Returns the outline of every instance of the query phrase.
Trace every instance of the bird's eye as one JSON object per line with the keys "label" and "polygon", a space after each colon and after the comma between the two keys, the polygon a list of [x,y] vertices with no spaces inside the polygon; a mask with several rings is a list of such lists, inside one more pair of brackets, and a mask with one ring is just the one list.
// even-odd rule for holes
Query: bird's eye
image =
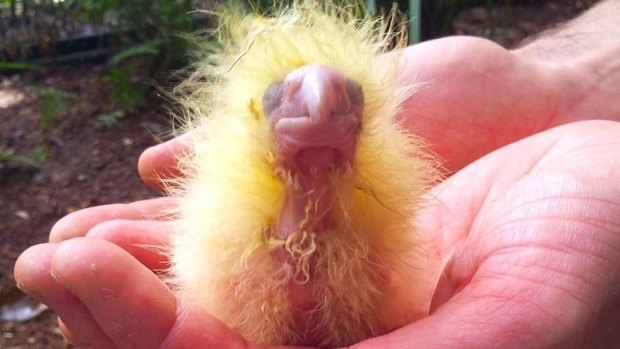
{"label": "bird's eye", "polygon": [[362,88],[360,84],[355,81],[350,79],[346,79],[346,90],[349,98],[352,104],[358,106],[362,106],[364,101],[364,97]]}
{"label": "bird's eye", "polygon": [[282,103],[283,87],[283,82],[276,82],[269,86],[265,92],[262,99],[262,104],[263,110],[266,116],[269,117],[273,111],[279,107]]}

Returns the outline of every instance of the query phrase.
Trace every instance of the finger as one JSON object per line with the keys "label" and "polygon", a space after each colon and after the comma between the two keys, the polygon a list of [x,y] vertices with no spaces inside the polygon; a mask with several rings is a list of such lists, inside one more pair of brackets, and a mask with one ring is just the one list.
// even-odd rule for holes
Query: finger
{"label": "finger", "polygon": [[117,219],[98,224],[89,231],[86,236],[107,240],[122,248],[129,253],[146,267],[152,270],[161,270],[169,268],[168,257],[164,254],[172,231],[171,225],[165,222],[151,221],[144,221],[122,220]]}
{"label": "finger", "polygon": [[[236,342],[228,343],[228,337],[235,337],[213,318],[183,309],[177,309],[176,300],[170,289],[150,271],[138,263],[127,253],[119,247],[107,242],[95,239],[79,238],[63,242],[54,255],[51,264],[54,275],[86,305],[100,326],[118,348],[159,348],[163,344],[169,347],[184,347],[180,344],[188,337],[205,341],[201,344],[197,342],[185,347],[236,348],[244,344],[239,337]],[[166,342],[166,338],[177,333],[183,334],[176,341]]]}
{"label": "finger", "polygon": [[[32,297],[52,308],[61,318],[65,319],[62,327],[73,330],[62,332],[68,340],[77,345],[99,348],[114,348],[113,344],[100,328],[84,304],[53,278],[50,272],[50,261],[58,246],[57,244],[41,244],[29,248],[16,260],[15,271],[15,277],[18,287]],[[79,332],[79,336],[72,335]]]}
{"label": "finger", "polygon": [[58,242],[76,237],[84,236],[91,228],[100,223],[108,220],[117,219],[137,220],[146,219],[164,219],[167,215],[167,211],[174,206],[175,200],[171,198],[155,198],[157,199],[144,200],[135,202],[128,204],[114,204],[98,206],[84,209],[74,212],[62,218],[52,227],[49,238],[50,242]]}
{"label": "finger", "polygon": [[99,325],[118,348],[156,348],[164,339],[174,320],[170,315],[176,312],[176,302],[170,291],[154,274],[137,262],[127,253],[117,246],[99,239],[77,238],[61,243],[51,260],[51,270],[57,279],[85,304]]}
{"label": "finger", "polygon": [[[82,348],[87,348],[92,347],[91,343],[79,342],[81,340],[79,334],[77,337],[71,330],[63,321],[59,315],[57,318],[58,327],[62,335],[69,343],[73,344]],[[112,349],[114,348],[113,344],[107,337],[105,338],[110,342],[105,346],[99,343],[95,344],[97,345],[107,349],[107,348]],[[94,318],[92,321],[94,322]]]}
{"label": "finger", "polygon": [[129,254],[117,246],[97,239],[79,238],[62,242],[52,258],[52,270],[57,279],[84,303],[103,330],[118,348],[210,348],[233,349],[254,349],[267,347],[250,344],[213,317],[199,309],[177,301],[169,288],[151,272],[133,259]]}
{"label": "finger", "polygon": [[176,178],[182,175],[177,166],[179,157],[187,150],[190,134],[185,134],[172,139],[164,143],[153,146],[145,150],[140,156],[138,164],[138,172],[145,183],[152,188],[160,191],[164,189],[163,181],[167,179]]}

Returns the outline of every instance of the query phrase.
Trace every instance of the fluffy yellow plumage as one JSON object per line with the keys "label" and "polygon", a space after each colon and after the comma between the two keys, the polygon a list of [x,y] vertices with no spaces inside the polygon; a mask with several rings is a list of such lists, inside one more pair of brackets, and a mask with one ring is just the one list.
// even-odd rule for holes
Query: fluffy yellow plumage
{"label": "fluffy yellow plumage", "polygon": [[[418,246],[411,224],[422,193],[437,176],[434,162],[424,154],[418,141],[400,128],[394,118],[402,101],[413,89],[397,85],[397,54],[383,55],[403,32],[393,13],[391,20],[376,20],[365,14],[358,3],[300,2],[280,7],[270,16],[242,15],[238,9],[221,12],[221,26],[217,33],[220,44],[208,46],[210,54],[199,62],[192,77],[178,88],[185,95],[181,100],[187,111],[188,128],[193,130],[192,149],[179,163],[186,175],[170,192],[180,202],[171,249],[171,280],[181,297],[198,304],[251,341],[274,344],[314,344],[326,347],[342,346],[395,329],[415,319],[423,301],[418,297],[421,277],[418,261],[425,256]],[[321,64],[335,69],[361,85],[364,96],[363,114],[354,159],[348,169],[330,176],[335,202],[329,213],[332,223],[326,231],[319,234],[307,230],[281,239],[274,233],[285,199],[287,185],[291,185],[278,169],[276,145],[260,100],[271,83],[282,81],[291,71],[308,64]],[[289,287],[291,283],[306,285],[318,304],[311,309],[297,310],[290,301]],[[295,264],[274,262],[273,252],[280,249],[294,257]],[[404,45],[401,39],[395,52]]]}

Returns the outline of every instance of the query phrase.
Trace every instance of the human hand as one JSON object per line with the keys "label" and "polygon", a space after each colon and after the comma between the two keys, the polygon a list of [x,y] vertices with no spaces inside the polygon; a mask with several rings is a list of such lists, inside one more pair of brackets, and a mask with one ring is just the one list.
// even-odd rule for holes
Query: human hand
{"label": "human hand", "polygon": [[[106,206],[80,211],[61,220],[52,231],[49,244],[36,246],[24,253],[16,267],[16,276],[22,288],[55,308],[63,320],[63,333],[74,342],[93,347],[202,347],[229,348],[251,346],[207,314],[175,299],[170,290],[149,270],[165,267],[165,260],[149,249],[136,246],[141,244],[159,245],[165,242],[168,229],[165,224],[152,218],[173,203],[167,198],[124,206]],[[432,149],[444,158],[451,157],[450,168],[456,170],[475,159],[476,154],[482,154],[511,141],[516,136],[537,132],[538,121],[550,117],[540,109],[529,109],[521,106],[524,117],[517,113],[509,113],[509,96],[500,101],[491,97],[477,103],[462,92],[476,90],[481,94],[500,91],[501,79],[491,89],[484,72],[475,70],[471,74],[451,75],[436,73],[433,85],[413,96],[408,102],[420,107],[403,115],[406,124],[431,142]],[[395,348],[415,340],[422,348],[447,343],[451,338],[465,342],[458,334],[461,323],[448,321],[468,309],[472,303],[468,303],[463,290],[451,298],[456,281],[465,285],[477,275],[478,266],[471,264],[467,276],[454,267],[476,255],[464,253],[458,246],[478,246],[477,235],[470,233],[468,224],[477,221],[476,209],[457,213],[461,220],[446,219],[453,224],[436,231],[433,242],[441,260],[451,261],[436,295],[436,305],[447,301],[428,318],[386,336],[359,344],[359,348],[387,347],[385,343],[392,343]],[[451,211],[458,199],[458,208],[475,207],[486,198],[485,191],[474,191],[492,187],[511,178],[510,166],[503,171],[488,171],[489,161],[484,159],[452,178],[438,188],[435,201],[446,209],[430,206],[422,215],[422,228],[433,227],[433,219],[457,214]],[[170,155],[182,147],[182,142],[176,141],[170,144],[146,151],[139,166],[145,182],[156,185],[153,174],[165,168],[174,176],[174,157]],[[526,153],[514,151],[509,154],[505,152],[498,158],[521,165],[535,165],[535,159],[521,159]],[[482,115],[480,122],[453,127],[450,121],[459,122],[450,115],[451,108],[460,112],[459,119],[473,120]],[[421,69],[431,71],[428,65],[404,66],[405,71],[424,82]],[[453,185],[469,181],[473,178],[482,181],[480,185],[470,186],[457,195]],[[497,333],[488,330],[489,334],[472,336],[472,340],[482,340],[497,343]],[[520,150],[535,147],[540,154],[544,142],[525,140]],[[450,93],[437,91],[437,97],[431,91],[447,84],[464,87]],[[424,50],[445,48],[447,41],[438,41],[425,45]],[[488,50],[511,61],[510,53],[494,46]],[[525,125],[513,130],[509,127],[492,133],[500,119],[503,125]],[[570,138],[574,135],[576,126],[572,125],[560,133]],[[480,136],[473,141],[469,139],[470,148],[464,148],[466,134]],[[469,107],[460,110],[452,107],[452,103],[460,100]],[[550,142],[558,133],[540,135]],[[476,41],[472,48],[493,44]],[[506,83],[504,93],[516,93]],[[452,333],[453,337],[443,337],[438,333]],[[86,238],[64,241],[85,234]],[[503,281],[509,284],[517,278],[513,277]],[[487,264],[480,263],[480,269],[484,272]],[[497,57],[487,61],[501,62]],[[542,112],[537,119],[536,110]],[[451,234],[445,232],[453,226]],[[498,321],[488,320],[491,325]],[[472,39],[452,38],[467,41]]]}
{"label": "human hand", "polygon": [[588,121],[565,125],[519,141],[485,156],[459,172],[432,190],[429,196],[433,198],[418,220],[420,230],[433,232],[437,255],[443,257],[445,267],[433,299],[430,316],[385,336],[360,343],[350,349],[408,348],[620,348],[620,269],[620,182],[620,122]]}

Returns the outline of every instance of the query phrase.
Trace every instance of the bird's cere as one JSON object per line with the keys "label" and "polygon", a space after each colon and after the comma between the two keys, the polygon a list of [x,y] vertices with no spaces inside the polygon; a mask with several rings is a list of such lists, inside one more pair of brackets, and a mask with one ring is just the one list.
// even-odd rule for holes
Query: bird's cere
{"label": "bird's cere", "polygon": [[[301,67],[288,74],[283,82],[275,83],[268,88],[263,98],[263,106],[276,140],[280,160],[294,171],[300,170],[300,167],[326,168],[343,166],[351,162],[360,126],[363,107],[363,94],[359,84],[346,78],[341,72],[326,66],[314,64]],[[316,151],[322,148],[335,158],[324,164]],[[319,157],[314,162],[311,155],[301,154],[306,150],[310,150]]]}

